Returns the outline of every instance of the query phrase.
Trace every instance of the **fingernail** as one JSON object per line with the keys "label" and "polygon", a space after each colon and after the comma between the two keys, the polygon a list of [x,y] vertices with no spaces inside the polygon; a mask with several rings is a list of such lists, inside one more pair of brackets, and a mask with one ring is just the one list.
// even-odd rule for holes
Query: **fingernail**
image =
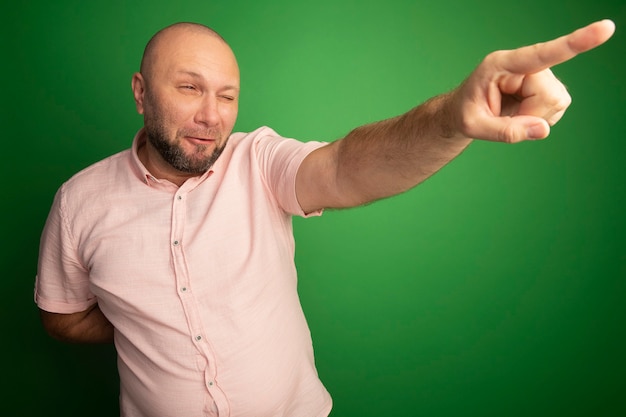
{"label": "fingernail", "polygon": [[543,124],[539,123],[532,125],[527,128],[527,135],[528,139],[542,139],[546,137],[547,135],[546,128]]}

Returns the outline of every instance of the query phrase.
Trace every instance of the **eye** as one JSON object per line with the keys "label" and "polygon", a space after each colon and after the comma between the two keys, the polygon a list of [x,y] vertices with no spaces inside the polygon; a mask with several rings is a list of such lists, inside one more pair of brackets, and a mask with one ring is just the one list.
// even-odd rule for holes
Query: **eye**
{"label": "eye", "polygon": [[228,101],[234,101],[236,97],[227,95],[222,95],[221,98]]}
{"label": "eye", "polygon": [[193,96],[202,94],[202,91],[199,86],[198,86],[194,84],[188,84],[184,83],[186,84],[179,84],[177,88],[181,94],[185,95],[189,95]]}

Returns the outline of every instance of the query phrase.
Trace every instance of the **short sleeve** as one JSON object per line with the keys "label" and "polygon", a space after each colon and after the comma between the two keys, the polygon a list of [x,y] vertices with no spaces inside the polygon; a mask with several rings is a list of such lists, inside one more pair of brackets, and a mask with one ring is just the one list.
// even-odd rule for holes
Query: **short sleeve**
{"label": "short sleeve", "polygon": [[303,142],[293,139],[282,137],[267,127],[266,132],[258,137],[256,145],[257,156],[261,172],[268,187],[275,197],[283,210],[289,214],[303,217],[320,216],[323,210],[305,214],[297,200],[296,191],[296,176],[299,168],[304,159],[313,151],[326,145],[326,143],[317,141]]}
{"label": "short sleeve", "polygon": [[45,311],[68,314],[86,310],[90,306],[96,303],[96,297],[89,291],[89,276],[88,271],[80,262],[71,232],[64,191],[62,186],[56,195],[41,236],[37,274],[35,282],[34,298],[38,306]]}

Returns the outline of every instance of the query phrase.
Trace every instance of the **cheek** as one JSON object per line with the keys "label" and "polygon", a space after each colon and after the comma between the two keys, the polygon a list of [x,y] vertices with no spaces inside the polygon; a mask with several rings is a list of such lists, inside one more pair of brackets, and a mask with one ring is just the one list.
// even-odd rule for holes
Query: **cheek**
{"label": "cheek", "polygon": [[233,105],[228,107],[221,112],[222,122],[223,120],[224,125],[230,129],[233,127],[236,121],[238,112],[238,108],[237,105]]}
{"label": "cheek", "polygon": [[158,108],[155,108],[155,113],[161,125],[172,130],[176,130],[180,127],[184,126],[193,120],[193,116],[194,112],[192,106],[186,106],[180,103],[165,103]]}

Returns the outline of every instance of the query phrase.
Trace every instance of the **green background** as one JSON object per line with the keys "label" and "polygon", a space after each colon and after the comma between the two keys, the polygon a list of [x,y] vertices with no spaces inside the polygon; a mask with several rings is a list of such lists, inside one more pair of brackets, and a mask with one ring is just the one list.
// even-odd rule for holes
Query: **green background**
{"label": "green background", "polygon": [[401,196],[357,209],[327,212],[322,218],[295,221],[301,299],[312,330],[319,374],[335,400],[333,416],[626,416],[626,240],[625,203],[626,125],[625,48],[626,6],[624,0],[566,1],[311,1],[26,1],[2,5],[2,178],[5,182],[2,210],[2,344],[3,348],[0,416],[116,416],[118,385],[112,346],[67,346],[44,335],[32,297],[39,236],[56,188],[76,171],[129,145],[142,120],[135,111],[129,84],[146,42],[157,29],[176,21],[197,21],[214,27],[230,42],[240,61],[243,89],[237,130],[247,131],[264,124],[299,140],[335,140],[361,124],[396,115],[438,93],[455,88],[488,52],[550,39],[600,18],[611,17],[618,25],[615,37],[606,45],[554,69],[573,95],[573,105],[547,141],[512,146],[478,142],[425,184]]}

